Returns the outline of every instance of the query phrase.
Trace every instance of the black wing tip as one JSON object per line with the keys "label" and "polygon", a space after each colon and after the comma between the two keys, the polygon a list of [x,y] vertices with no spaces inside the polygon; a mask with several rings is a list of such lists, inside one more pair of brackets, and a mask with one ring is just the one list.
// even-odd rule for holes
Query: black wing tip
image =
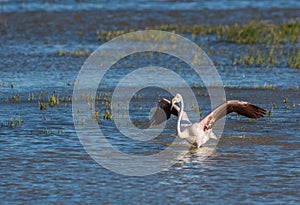
{"label": "black wing tip", "polygon": [[[227,101],[227,103],[232,105],[234,106],[230,108],[232,109],[236,109],[235,112],[237,112],[239,114],[249,118],[256,119],[265,117],[265,116],[268,112],[268,111],[258,106],[248,102],[239,100],[229,100],[231,101]],[[242,105],[242,107],[238,106],[239,107],[235,107],[235,105]],[[231,112],[233,111],[235,110],[231,110]]]}
{"label": "black wing tip", "polygon": [[251,105],[252,110],[251,115],[248,117],[255,119],[266,117],[264,116],[267,114],[267,110],[264,109],[255,105],[249,103],[250,107]]}

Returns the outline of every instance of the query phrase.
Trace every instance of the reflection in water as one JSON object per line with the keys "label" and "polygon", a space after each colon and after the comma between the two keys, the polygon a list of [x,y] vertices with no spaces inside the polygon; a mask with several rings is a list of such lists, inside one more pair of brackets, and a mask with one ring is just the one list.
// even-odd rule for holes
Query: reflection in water
{"label": "reflection in water", "polygon": [[[196,164],[200,166],[202,165],[205,160],[209,157],[215,156],[215,150],[217,142],[216,140],[211,140],[211,141],[204,145],[199,148],[194,147],[192,146],[187,150],[184,151],[178,154],[177,159],[179,164]],[[213,141],[215,142],[210,142]]]}

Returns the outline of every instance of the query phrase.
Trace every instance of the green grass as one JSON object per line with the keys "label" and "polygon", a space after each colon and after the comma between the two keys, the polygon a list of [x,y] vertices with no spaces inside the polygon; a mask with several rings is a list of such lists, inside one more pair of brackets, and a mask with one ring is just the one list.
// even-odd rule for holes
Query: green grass
{"label": "green grass", "polygon": [[20,98],[20,93],[15,93],[17,94],[13,95],[12,99],[14,103],[18,102]]}
{"label": "green grass", "polygon": [[75,51],[60,51],[56,53],[56,56],[63,57],[67,56],[76,57],[88,57],[90,54],[90,52],[86,50],[77,50]]}
{"label": "green grass", "polygon": [[[278,23],[276,24],[265,21],[250,21],[243,24],[219,25],[206,25],[202,24],[198,25],[164,25],[128,30],[130,29],[105,31],[105,30],[97,31],[97,39],[103,43],[123,34],[134,31],[146,29],[151,30],[159,30],[172,32],[192,38],[195,41],[200,38],[204,38],[205,42],[221,42],[229,44],[242,45],[252,47],[249,49],[242,49],[242,51],[238,57],[236,55],[231,57],[232,65],[241,65],[259,67],[270,67],[275,66],[295,68],[300,68],[300,50],[298,45],[300,38],[300,22],[296,20],[289,20],[291,21]],[[227,51],[222,51],[222,49],[215,48],[207,51],[210,56],[228,55]],[[218,60],[214,62],[216,66],[223,64]],[[160,36],[157,36],[151,40],[159,40]],[[141,41],[148,40],[141,37]]]}
{"label": "green grass", "polygon": [[299,41],[300,33],[300,23],[297,21],[284,22],[279,25],[268,23],[270,22],[258,21],[252,21],[246,23],[242,25],[234,24],[230,26],[225,26],[223,29],[222,26],[219,27],[220,31],[218,35],[220,41],[236,43],[237,44],[262,44],[266,43],[271,44],[283,44],[288,42],[295,43]]}
{"label": "green grass", "polygon": [[50,107],[54,107],[59,105],[60,103],[60,101],[58,97],[53,94],[49,96],[48,99],[48,104]]}
{"label": "green grass", "polygon": [[298,47],[299,48],[291,49],[290,50],[288,54],[286,60],[286,64],[287,62],[288,67],[295,68],[300,68],[300,48]]}
{"label": "green grass", "polygon": [[[141,29],[152,30],[157,30],[175,32],[179,34],[186,34],[191,35],[193,39],[198,37],[202,37],[212,35],[220,42],[226,42],[238,44],[274,44],[295,43],[299,42],[300,36],[300,21],[292,20],[287,22],[283,22],[279,24],[275,24],[265,21],[250,21],[243,24],[220,25],[214,26],[201,24],[188,26],[188,25],[180,26],[182,25],[163,25],[151,27],[141,28]],[[123,29],[125,30],[114,30],[108,31],[104,30],[100,31],[97,31],[97,40],[102,42],[108,41],[116,37],[124,34],[130,32],[135,31],[140,29]]]}
{"label": "green grass", "polygon": [[11,128],[19,127],[23,124],[24,120],[21,116],[17,115],[16,115],[8,121],[8,127]]}
{"label": "green grass", "polygon": [[232,60],[231,65],[245,65],[249,67],[275,67],[273,66],[279,67],[300,68],[300,49],[298,48],[294,48],[294,47],[287,49],[288,48],[283,48],[279,46],[273,46],[269,48],[264,48],[252,47],[247,50],[240,52],[239,56],[232,56]]}

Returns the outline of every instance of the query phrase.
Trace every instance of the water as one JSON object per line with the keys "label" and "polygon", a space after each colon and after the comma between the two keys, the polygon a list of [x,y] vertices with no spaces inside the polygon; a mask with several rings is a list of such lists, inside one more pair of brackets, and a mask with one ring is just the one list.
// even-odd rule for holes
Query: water
{"label": "water", "polygon": [[229,9],[254,8],[264,9],[265,8],[288,8],[299,7],[300,3],[296,0],[291,0],[287,1],[279,0],[273,1],[271,2],[267,0],[258,1],[252,0],[246,0],[242,1],[234,0],[208,1],[209,0],[195,1],[183,1],[163,0],[151,2],[143,0],[139,0],[132,2],[125,3],[119,0],[105,1],[99,1],[95,0],[91,1],[85,1],[67,0],[62,3],[58,1],[50,0],[40,1],[36,1],[32,0],[24,2],[25,1],[9,0],[3,0],[1,5],[3,12],[13,12],[44,11],[73,11],[92,10],[96,9],[107,10],[143,10],[147,9],[154,10],[195,10],[211,9],[215,10],[224,9],[228,10]]}
{"label": "water", "polygon": [[[101,29],[134,28],[176,22],[180,24],[233,22],[237,19],[242,22],[257,17],[273,21],[286,20],[299,17],[299,1],[236,1],[229,3],[225,0],[216,2],[206,1],[190,1],[179,3],[168,1],[162,1],[162,5],[145,1],[124,5],[117,1],[98,2],[94,5],[86,1],[67,1],[63,4],[56,1],[9,1],[1,1],[0,40],[0,130],[1,204],[57,203],[100,204],[128,203],[133,204],[190,204],[194,203],[221,204],[296,204],[300,202],[299,188],[300,180],[299,156],[300,134],[300,91],[300,69],[287,68],[284,64],[268,68],[260,68],[230,65],[230,57],[213,51],[212,61],[224,61],[226,65],[216,66],[223,81],[228,99],[238,99],[250,101],[268,110],[272,110],[272,115],[255,121],[232,115],[227,118],[223,135],[214,153],[203,161],[204,151],[189,152],[174,165],[156,174],[141,177],[127,176],[115,173],[102,167],[89,156],[77,137],[72,116],[72,104],[68,98],[72,96],[74,80],[87,57],[59,56],[58,52],[65,51],[70,52],[84,49],[92,53],[100,44],[96,38],[96,31]],[[101,104],[105,93],[111,93],[119,79],[129,71],[144,65],[152,64],[173,69],[186,79],[190,86],[196,83],[195,93],[202,93],[196,96],[204,116],[211,109],[208,93],[202,81],[184,64],[166,56],[158,58],[154,55],[147,58],[136,56],[125,59],[106,75],[112,80],[106,81],[100,91],[102,99],[97,105],[103,114],[105,110]],[[166,148],[173,141],[175,133],[175,119],[171,120],[161,136],[146,143],[133,143],[116,131],[113,121],[101,119],[101,127],[107,134],[111,134],[109,139],[115,148],[125,152],[143,155],[151,154]],[[157,97],[150,88],[140,92],[131,104],[132,120],[142,127],[148,118],[149,110],[156,105]],[[202,39],[198,39],[205,51],[223,49],[228,53],[247,49],[247,46],[240,46]],[[52,93],[60,97],[61,101],[59,106],[43,110],[39,110],[38,101],[46,102]],[[21,97],[14,103],[13,96],[19,93]],[[186,105],[188,113],[194,112],[191,105]],[[224,18],[224,14],[228,14],[228,8],[232,14]],[[27,100],[33,92],[33,100]],[[177,69],[173,67],[176,63],[180,64]],[[263,10],[268,10],[268,15],[264,14]]]}

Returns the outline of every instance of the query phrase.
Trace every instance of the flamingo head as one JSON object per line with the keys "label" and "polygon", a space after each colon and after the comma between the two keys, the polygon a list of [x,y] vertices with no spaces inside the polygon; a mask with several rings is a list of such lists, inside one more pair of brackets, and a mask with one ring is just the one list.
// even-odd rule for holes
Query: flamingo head
{"label": "flamingo head", "polygon": [[171,109],[172,111],[172,107],[173,108],[175,103],[178,103],[182,101],[182,97],[178,92],[172,100],[172,104]]}

